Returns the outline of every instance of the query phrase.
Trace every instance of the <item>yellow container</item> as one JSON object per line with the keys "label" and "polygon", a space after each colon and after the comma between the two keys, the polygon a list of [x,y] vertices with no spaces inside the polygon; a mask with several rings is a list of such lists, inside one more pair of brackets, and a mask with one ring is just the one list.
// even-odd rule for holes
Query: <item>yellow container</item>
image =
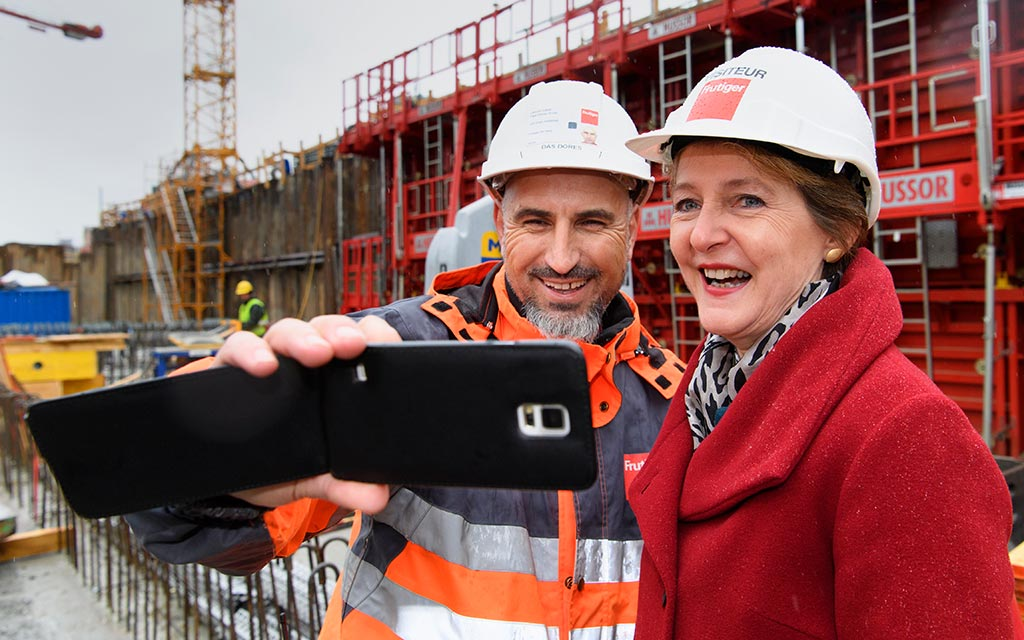
{"label": "yellow container", "polygon": [[8,352],[6,357],[9,370],[19,382],[29,382],[92,379],[98,374],[98,359],[96,350],[69,350],[65,351],[41,351],[14,353]]}

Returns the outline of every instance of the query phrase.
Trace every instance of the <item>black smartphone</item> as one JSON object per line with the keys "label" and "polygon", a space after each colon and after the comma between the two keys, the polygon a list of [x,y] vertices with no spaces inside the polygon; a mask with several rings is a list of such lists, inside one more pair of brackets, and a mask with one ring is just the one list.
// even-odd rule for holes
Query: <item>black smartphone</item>
{"label": "black smartphone", "polygon": [[508,342],[427,341],[373,344],[356,360],[335,360],[320,368],[307,368],[283,357],[275,374],[258,379],[236,368],[224,367],[97,390],[31,404],[26,419],[38,446],[73,509],[82,517],[105,517],[170,504],[183,503],[328,472],[339,478],[379,483],[539,489],[584,489],[595,481],[597,469],[585,362],[579,346],[566,340]]}

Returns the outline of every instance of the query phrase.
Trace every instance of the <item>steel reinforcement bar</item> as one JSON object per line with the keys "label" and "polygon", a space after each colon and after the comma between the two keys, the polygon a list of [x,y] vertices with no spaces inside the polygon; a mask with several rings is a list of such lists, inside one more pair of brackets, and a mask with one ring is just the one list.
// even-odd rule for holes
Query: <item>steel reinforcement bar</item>
{"label": "steel reinforcement bar", "polygon": [[39,457],[23,417],[33,397],[0,385],[0,479],[8,497],[30,516],[38,527],[66,527],[64,551],[83,583],[135,639],[265,640],[315,638],[339,573],[338,567],[347,541],[348,529],[341,529],[310,540],[293,557],[274,560],[260,572],[247,577],[231,577],[199,565],[169,565],[158,560],[143,550],[121,517],[92,520],[80,518],[68,507],[44,460]]}

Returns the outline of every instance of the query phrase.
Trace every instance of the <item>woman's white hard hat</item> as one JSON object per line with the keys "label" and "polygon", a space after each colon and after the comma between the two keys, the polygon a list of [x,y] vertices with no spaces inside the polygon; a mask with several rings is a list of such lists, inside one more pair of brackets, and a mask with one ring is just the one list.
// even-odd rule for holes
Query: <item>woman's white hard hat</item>
{"label": "woman's white hard hat", "polygon": [[653,181],[649,163],[627,149],[624,142],[638,135],[637,127],[622,106],[606,94],[600,84],[565,80],[535,84],[528,94],[513,105],[502,120],[491,142],[487,159],[483,164],[479,179],[488,189],[517,172],[540,169],[578,169],[591,170],[637,179],[640,188],[635,199],[641,203],[649,196]]}
{"label": "woman's white hard hat", "polygon": [[629,139],[627,146],[642,157],[655,162],[670,162],[666,155],[672,137],[706,137],[756,141],[776,144],[806,156],[834,161],[837,174],[848,163],[856,167],[866,182],[866,207],[869,228],[877,219],[881,203],[881,191],[871,122],[858,95],[841,76],[822,62],[793,50],[771,47],[762,47],[749,50],[714,69],[696,85],[683,104],[669,115],[663,128]]}

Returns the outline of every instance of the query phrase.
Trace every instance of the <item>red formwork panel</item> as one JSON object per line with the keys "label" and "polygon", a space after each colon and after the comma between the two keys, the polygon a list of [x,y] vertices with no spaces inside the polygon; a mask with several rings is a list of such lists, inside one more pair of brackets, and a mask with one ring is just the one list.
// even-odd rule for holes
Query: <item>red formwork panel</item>
{"label": "red formwork panel", "polygon": [[343,293],[340,313],[348,313],[367,308],[379,306],[384,302],[381,293],[381,254],[383,243],[383,237],[379,235],[368,235],[342,241],[342,262],[343,274],[342,281]]}
{"label": "red formwork panel", "polygon": [[[941,289],[931,287],[928,294],[931,333],[932,376],[937,386],[960,406],[979,432],[983,432],[985,343],[985,292],[982,281],[975,281],[978,286]],[[1022,365],[1020,337],[1021,308],[1024,298],[1021,289],[1003,284],[994,291],[994,328],[992,398],[992,432],[994,448],[999,453],[1015,456],[1021,454],[1021,438],[1019,416],[1021,400],[1020,377]],[[907,322],[896,343],[922,371],[927,371],[925,328],[922,324]],[[904,290],[920,285],[915,281],[902,281],[897,276],[894,280],[899,291],[904,318],[923,318],[923,294]]]}
{"label": "red formwork panel", "polygon": [[642,321],[662,346],[676,351],[676,346],[673,339],[670,280],[666,271],[666,260],[672,261],[664,239],[638,240],[634,247],[632,264],[633,286],[633,297]]}

